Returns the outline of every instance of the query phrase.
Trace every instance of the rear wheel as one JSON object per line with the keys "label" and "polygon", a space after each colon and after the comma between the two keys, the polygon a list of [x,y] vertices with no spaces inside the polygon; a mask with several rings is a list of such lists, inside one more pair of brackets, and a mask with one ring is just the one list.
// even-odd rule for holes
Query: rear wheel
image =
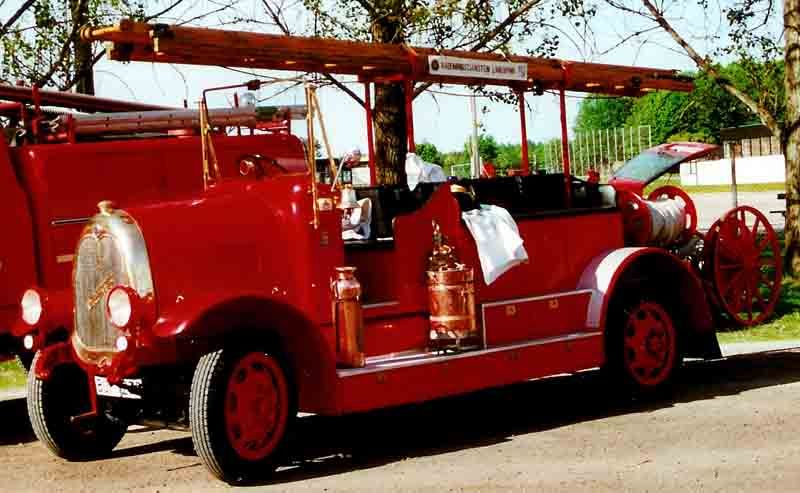
{"label": "rear wheel", "polygon": [[[34,432],[38,439],[57,456],[70,460],[85,460],[108,456],[123,437],[127,429],[127,425],[124,421],[103,413],[95,417],[78,420],[72,419],[91,410],[88,377],[77,365],[61,365],[54,368],[48,380],[39,380],[33,371],[28,372],[27,387],[27,405],[30,421]],[[37,352],[32,361],[34,367],[41,353]]]}
{"label": "rear wheel", "polygon": [[674,318],[663,304],[653,301],[638,300],[616,308],[610,320],[608,346],[609,365],[614,371],[615,377],[621,378],[628,387],[641,394],[649,394],[660,391],[669,386],[682,360],[679,344],[679,337]]}
{"label": "rear wheel", "polygon": [[197,366],[192,383],[190,397],[190,424],[195,449],[207,468],[217,477],[230,483],[239,483],[262,477],[274,471],[280,459],[288,427],[297,413],[287,372],[277,357],[267,352],[224,349],[203,356]]}

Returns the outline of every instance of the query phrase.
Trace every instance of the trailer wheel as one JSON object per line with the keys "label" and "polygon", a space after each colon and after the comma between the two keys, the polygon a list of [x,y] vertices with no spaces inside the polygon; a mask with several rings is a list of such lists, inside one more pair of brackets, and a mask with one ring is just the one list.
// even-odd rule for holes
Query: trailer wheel
{"label": "trailer wheel", "polygon": [[190,395],[190,425],[195,449],[207,468],[217,477],[229,483],[242,483],[272,473],[281,459],[288,427],[296,414],[296,406],[286,370],[277,357],[267,352],[224,349],[207,354],[201,358],[194,373]]}
{"label": "trailer wheel", "polygon": [[[27,379],[27,408],[31,424],[36,437],[54,454],[65,459],[76,461],[92,459],[108,456],[124,436],[127,428],[125,421],[105,414],[77,421],[72,418],[90,411],[90,402],[88,376],[76,365],[62,365],[54,368],[48,380],[39,380],[33,371],[29,371]],[[37,352],[32,362],[34,368],[41,353]]]}
{"label": "trailer wheel", "polygon": [[607,349],[610,367],[616,377],[621,378],[627,387],[641,394],[650,394],[663,390],[669,386],[682,360],[679,343],[679,337],[674,318],[663,304],[653,301],[645,301],[639,300],[617,309],[611,314],[608,345]]}

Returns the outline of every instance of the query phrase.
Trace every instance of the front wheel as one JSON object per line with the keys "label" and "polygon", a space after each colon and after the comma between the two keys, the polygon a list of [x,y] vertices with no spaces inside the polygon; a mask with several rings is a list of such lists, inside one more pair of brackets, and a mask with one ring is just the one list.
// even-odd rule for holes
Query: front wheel
{"label": "front wheel", "polygon": [[222,349],[201,357],[194,374],[190,394],[190,425],[195,449],[207,468],[217,477],[230,483],[246,482],[272,472],[278,466],[288,426],[297,413],[286,369],[275,356],[265,352]]}
{"label": "front wheel", "polygon": [[609,365],[613,370],[614,376],[621,378],[624,384],[641,394],[651,394],[662,390],[669,386],[682,360],[680,353],[679,338],[674,318],[663,304],[653,301],[637,301],[616,309],[611,315],[609,331],[608,348]]}
{"label": "front wheel", "polygon": [[[27,408],[33,430],[38,439],[57,456],[70,460],[84,460],[104,457],[109,455],[123,437],[127,429],[127,424],[122,420],[104,413],[91,418],[75,420],[74,418],[89,411],[91,407],[87,374],[76,365],[66,364],[54,368],[48,380],[41,380],[37,378],[34,371],[29,371],[27,379]],[[34,368],[41,353],[37,352],[32,362]]]}

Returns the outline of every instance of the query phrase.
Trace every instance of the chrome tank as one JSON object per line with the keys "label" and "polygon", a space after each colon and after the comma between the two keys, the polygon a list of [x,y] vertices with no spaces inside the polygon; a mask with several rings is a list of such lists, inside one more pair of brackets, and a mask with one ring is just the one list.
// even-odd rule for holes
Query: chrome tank
{"label": "chrome tank", "polygon": [[110,290],[119,285],[131,287],[143,299],[153,296],[153,284],[148,257],[142,234],[135,222],[126,212],[114,209],[108,201],[97,204],[101,212],[94,216],[83,232],[79,240],[74,263],[73,273],[75,332],[72,339],[76,352],[83,361],[96,362],[103,357],[115,352],[115,341],[123,333],[109,321],[106,315],[106,298]]}

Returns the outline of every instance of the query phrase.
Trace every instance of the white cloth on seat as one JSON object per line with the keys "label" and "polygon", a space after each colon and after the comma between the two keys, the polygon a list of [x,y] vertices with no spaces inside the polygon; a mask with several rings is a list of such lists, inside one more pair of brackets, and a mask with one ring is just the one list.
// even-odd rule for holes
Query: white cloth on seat
{"label": "white cloth on seat", "polygon": [[407,182],[409,189],[413,191],[416,187],[418,183],[428,183],[445,182],[447,178],[441,166],[423,161],[419,156],[414,153],[407,153],[405,165],[405,169],[407,177]]}
{"label": "white cloth on seat", "polygon": [[506,209],[497,206],[481,204],[479,209],[462,212],[462,216],[476,243],[484,279],[487,285],[491,284],[501,275],[520,263],[528,260],[528,255],[526,251],[516,223]]}
{"label": "white cloth on seat", "polygon": [[359,207],[351,209],[349,214],[342,217],[342,236],[343,240],[358,240],[369,239],[371,232],[371,200],[368,198],[364,198],[357,201]]}

